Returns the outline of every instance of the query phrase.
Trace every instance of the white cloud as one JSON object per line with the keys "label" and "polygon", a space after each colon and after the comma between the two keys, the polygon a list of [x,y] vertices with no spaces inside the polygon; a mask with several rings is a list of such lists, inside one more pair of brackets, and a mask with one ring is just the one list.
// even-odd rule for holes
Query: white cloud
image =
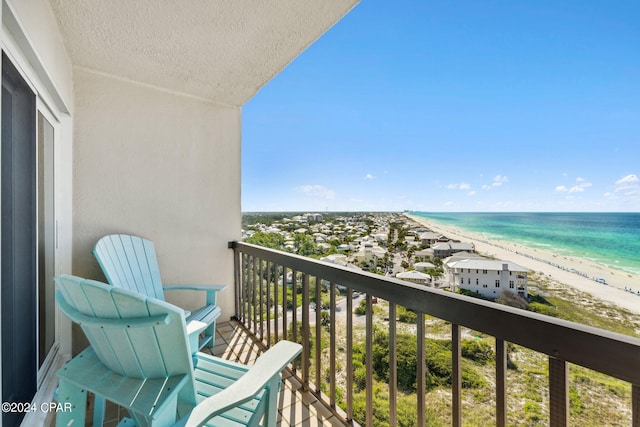
{"label": "white cloud", "polygon": [[559,185],[555,187],[555,191],[563,193],[565,192],[572,193],[582,193],[588,188],[592,186],[592,183],[588,182],[583,177],[579,177],[575,179],[578,184],[570,187],[563,185]]}
{"label": "white cloud", "polygon": [[615,192],[623,192],[637,190],[640,186],[640,180],[637,175],[633,174],[628,175],[623,177],[615,182]]}
{"label": "white cloud", "polygon": [[449,184],[447,187],[447,189],[458,190],[470,190],[471,188],[470,184],[466,183],[462,182],[464,183],[459,183]]}
{"label": "white cloud", "polygon": [[316,197],[329,200],[334,199],[336,192],[324,186],[320,185],[302,185],[304,186],[299,186],[295,188],[296,191],[311,197]]}
{"label": "white cloud", "polygon": [[476,195],[476,191],[474,190],[471,191],[466,194],[469,196],[474,196]]}
{"label": "white cloud", "polygon": [[508,182],[509,181],[507,176],[497,175],[493,180],[492,186],[497,187],[502,185],[503,184]]}
{"label": "white cloud", "polygon": [[486,184],[481,187],[484,190],[490,190],[501,186],[505,183],[509,182],[508,177],[502,175],[498,175],[493,178],[493,180],[491,184]]}
{"label": "white cloud", "polygon": [[364,177],[365,180],[371,180],[375,179],[375,176],[369,173],[367,173]]}
{"label": "white cloud", "polygon": [[574,193],[583,192],[588,188],[592,186],[592,183],[589,182],[585,179],[581,177],[577,177],[576,179],[577,185],[573,186],[569,189],[569,193]]}

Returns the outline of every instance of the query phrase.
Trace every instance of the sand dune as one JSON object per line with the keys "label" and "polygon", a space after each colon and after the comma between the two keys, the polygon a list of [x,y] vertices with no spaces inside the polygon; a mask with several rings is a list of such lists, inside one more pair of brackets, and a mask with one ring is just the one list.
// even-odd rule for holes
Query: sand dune
{"label": "sand dune", "polygon": [[[560,255],[547,251],[528,247],[518,244],[497,240],[488,241],[479,235],[452,227],[433,223],[423,218],[407,215],[411,219],[449,238],[473,243],[478,253],[504,260],[509,260],[529,269],[540,273],[563,284],[591,294],[596,297],[615,304],[636,313],[640,313],[640,276],[607,267],[585,259]],[[598,283],[595,279],[605,279],[607,285]],[[633,293],[626,290],[631,289]]]}

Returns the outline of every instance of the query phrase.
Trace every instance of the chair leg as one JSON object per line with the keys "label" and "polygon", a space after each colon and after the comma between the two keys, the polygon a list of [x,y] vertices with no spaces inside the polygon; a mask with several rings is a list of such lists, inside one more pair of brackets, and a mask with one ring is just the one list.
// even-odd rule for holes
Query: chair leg
{"label": "chair leg", "polygon": [[95,427],[100,427],[103,425],[105,416],[105,410],[106,402],[104,398],[98,395],[94,395],[94,400],[93,425]]}
{"label": "chair leg", "polygon": [[216,321],[213,321],[211,325],[206,328],[205,333],[205,337],[206,337],[210,336],[211,338],[206,345],[206,347],[211,348],[213,348],[215,344],[216,325]]}
{"label": "chair leg", "polygon": [[84,426],[86,417],[86,398],[87,394],[86,390],[80,388],[60,378],[58,392],[59,403],[63,404],[66,409],[66,404],[70,404],[70,410],[66,410],[56,413],[56,427],[64,427],[72,425],[77,426]]}
{"label": "chair leg", "polygon": [[266,405],[265,407],[264,424],[265,427],[276,427],[278,411],[277,410],[278,396],[280,389],[281,384],[281,380],[280,375],[278,375],[271,380],[267,386],[267,391],[268,395]]}

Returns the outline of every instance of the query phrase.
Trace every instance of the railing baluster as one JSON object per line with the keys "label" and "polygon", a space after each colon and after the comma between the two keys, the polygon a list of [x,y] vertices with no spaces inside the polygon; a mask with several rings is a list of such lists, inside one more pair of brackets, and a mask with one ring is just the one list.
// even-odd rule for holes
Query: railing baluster
{"label": "railing baluster", "polygon": [[316,322],[315,353],[316,379],[315,383],[317,392],[321,392],[321,325],[321,315],[322,311],[321,296],[321,288],[322,280],[318,277],[316,277],[316,290],[315,294],[316,300],[316,309],[315,313],[316,317]]}
{"label": "railing baluster", "polygon": [[241,295],[242,295],[241,278],[241,272],[245,270],[240,268],[240,257],[242,257],[242,252],[234,251],[233,259],[234,265],[234,281],[235,295],[236,297],[234,302],[235,306],[235,314],[236,318],[241,317],[241,309],[240,305],[242,300]]}
{"label": "railing baluster", "polygon": [[[298,318],[297,313],[298,309],[297,300],[298,302],[297,293],[297,278],[298,272],[292,268],[292,322],[291,320],[292,328],[292,336],[291,341],[298,342],[297,330],[297,326]],[[304,278],[306,274],[303,273],[301,280],[303,281],[303,287],[304,285]],[[305,341],[305,345],[307,344]]]}
{"label": "railing baluster", "polygon": [[352,343],[353,341],[353,292],[351,288],[348,288],[347,295],[347,309],[346,318],[347,322],[346,329],[346,338],[347,342],[346,355],[347,353],[346,362],[346,391],[347,421],[353,420],[353,361],[352,363],[353,347]]}
{"label": "railing baluster", "polygon": [[366,349],[365,359],[366,369],[366,423],[367,427],[373,426],[373,333],[373,309],[372,296],[369,294],[366,295],[366,331],[365,335]]}
{"label": "railing baluster", "polygon": [[330,362],[330,390],[329,394],[330,400],[330,406],[336,408],[336,294],[335,296],[336,287],[333,281],[330,285]]}
{"label": "railing baluster", "polygon": [[260,337],[259,335],[260,340],[264,342],[265,331],[264,322],[264,263],[262,259],[259,259],[259,289],[258,287],[259,295],[259,311]]}
{"label": "railing baluster", "polygon": [[632,427],[640,427],[640,385],[636,384],[632,384],[632,405],[631,403],[632,411]]}
{"label": "railing baluster", "polygon": [[452,324],[452,406],[452,427],[462,427],[461,406],[461,330],[460,326],[456,324]]}
{"label": "railing baluster", "polygon": [[[274,262],[275,273],[274,274],[274,286],[273,290],[274,302],[274,311],[273,318],[274,328],[275,342],[278,342],[280,340],[279,335],[279,310],[278,312],[279,300],[278,284],[279,282],[280,272],[285,269]],[[283,277],[283,288],[285,280]]]}
{"label": "railing baluster", "polygon": [[417,387],[417,400],[418,422],[418,427],[425,427],[425,420],[426,410],[425,406],[426,390],[426,365],[425,342],[425,320],[424,313],[418,311],[417,316],[417,329],[416,333],[417,345],[417,375],[416,379]]}
{"label": "railing baluster", "polygon": [[[308,346],[310,342],[309,307],[309,275],[303,272],[302,277],[302,343],[306,346]],[[302,372],[303,386],[308,390],[309,380],[309,371],[310,367],[309,354],[309,350],[307,347],[302,353]],[[294,321],[294,331],[298,329]],[[297,312],[296,307],[294,304],[294,312]]]}
{"label": "railing baluster", "polygon": [[266,268],[267,272],[266,283],[266,318],[267,340],[267,347],[271,346],[272,337],[271,332],[271,308],[272,304],[271,295],[271,281],[272,277],[271,270],[272,265],[270,261],[266,261]]}
{"label": "railing baluster", "polygon": [[568,364],[564,361],[553,357],[549,357],[549,387],[550,427],[564,427],[568,425],[569,407],[569,403]]}
{"label": "railing baluster", "polygon": [[258,275],[257,268],[258,270],[257,261],[257,257],[253,255],[252,260],[253,265],[251,285],[251,297],[250,301],[252,312],[253,331],[256,336],[258,332],[257,325],[257,315],[258,309],[256,306],[256,279]]}
{"label": "railing baluster", "polygon": [[504,340],[496,338],[495,344],[496,346],[496,427],[502,427],[506,426],[506,412],[507,408],[506,399],[506,378],[507,360],[506,343]]}
{"label": "railing baluster", "polygon": [[245,271],[242,276],[243,276],[242,297],[243,298],[242,305],[242,323],[248,327],[247,320],[248,322],[248,314],[249,304],[248,300],[249,278],[250,273],[249,262],[249,257],[247,254],[243,254],[243,264],[245,267]]}
{"label": "railing baluster", "polygon": [[[283,266],[283,275],[282,298],[283,298],[282,305],[282,335],[284,340],[288,340],[287,319],[287,286],[288,288],[287,279],[287,267]],[[294,363],[294,372],[296,365]]]}
{"label": "railing baluster", "polygon": [[397,373],[396,330],[396,304],[389,302],[389,427],[396,427],[397,423]]}

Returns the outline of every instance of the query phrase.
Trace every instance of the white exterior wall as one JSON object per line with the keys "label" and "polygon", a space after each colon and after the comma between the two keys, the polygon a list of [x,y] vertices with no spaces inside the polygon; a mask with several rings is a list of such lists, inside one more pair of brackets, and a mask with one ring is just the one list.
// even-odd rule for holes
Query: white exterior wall
{"label": "white exterior wall", "polygon": [[[483,296],[490,298],[499,298],[501,290],[505,289],[518,295],[518,288],[519,284],[525,288],[525,298],[527,295],[527,284],[526,273],[504,270],[489,270],[484,274],[482,269],[478,270],[474,269],[461,268],[457,268],[452,276],[455,282],[455,286],[460,288],[479,293]],[[495,280],[500,280],[500,287],[496,287]],[[517,279],[518,275],[524,275],[525,279]],[[514,287],[510,289],[510,281],[513,281]]]}
{"label": "white exterior wall", "polygon": [[[227,107],[129,82],[81,69],[74,69],[76,120],[74,135],[74,217],[73,274],[105,280],[91,252],[97,240],[105,234],[124,233],[142,236],[154,242],[164,284],[191,283],[222,283],[230,285],[219,297],[218,303],[222,310],[222,320],[234,315],[233,252],[227,247],[228,241],[240,239],[241,229],[240,182],[240,158],[241,112],[239,107]],[[181,292],[175,295],[167,294],[169,301],[187,308],[194,308],[202,304],[203,294],[195,292]]]}

